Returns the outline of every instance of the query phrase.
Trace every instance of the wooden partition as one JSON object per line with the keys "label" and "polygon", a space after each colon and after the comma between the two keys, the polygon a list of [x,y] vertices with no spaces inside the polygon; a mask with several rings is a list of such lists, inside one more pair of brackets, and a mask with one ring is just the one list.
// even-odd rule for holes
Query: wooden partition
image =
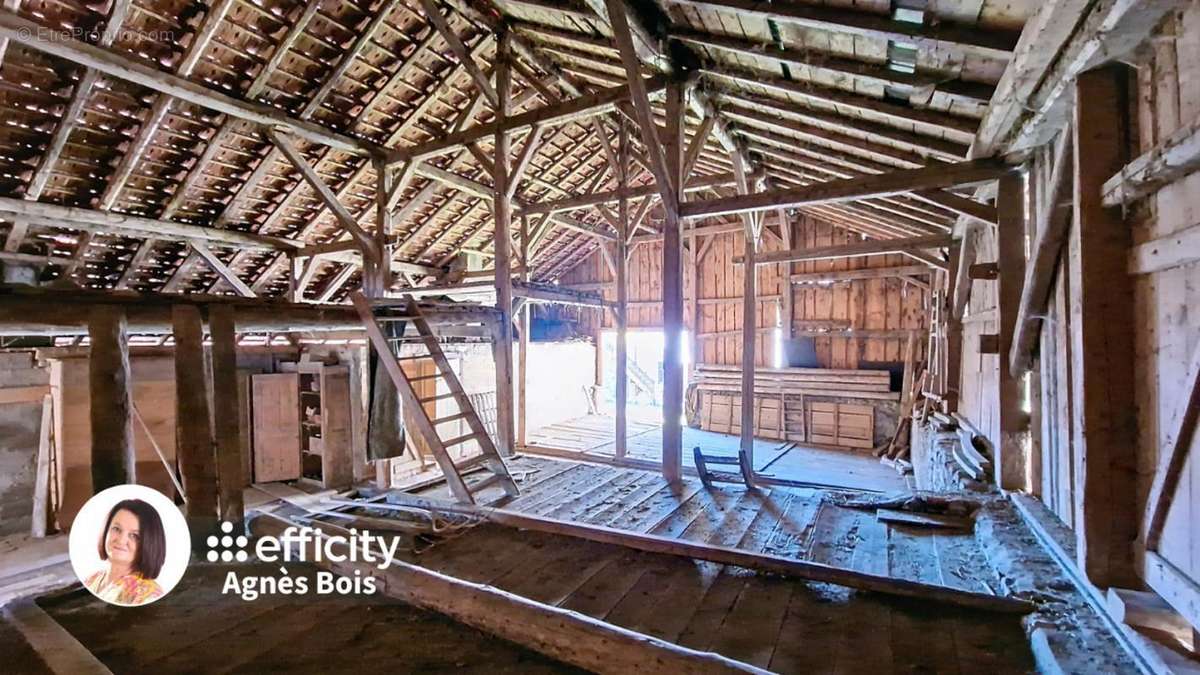
{"label": "wooden partition", "polygon": [[[761,329],[755,346],[755,364],[768,367],[776,365],[776,327],[782,324],[784,277],[788,274],[801,277],[792,286],[793,334],[814,338],[819,367],[853,369],[865,362],[903,362],[906,339],[901,331],[926,329],[928,275],[886,276],[853,279],[819,280],[820,274],[884,268],[907,271],[930,268],[901,254],[758,266],[756,325]],[[700,254],[698,267],[685,270],[685,318],[691,331],[698,325],[698,362],[737,366],[741,361],[742,298],[744,266],[732,261],[745,253],[745,236],[739,231],[686,240]],[[643,243],[634,248],[629,267],[629,327],[634,328],[660,328],[662,324],[661,285],[662,243]],[[846,244],[862,238],[805,215],[793,214],[791,218],[796,247],[809,248]],[[562,277],[563,285],[602,290],[607,299],[616,299],[612,278],[600,256],[595,253]],[[600,320],[604,329],[614,328],[611,315],[583,309],[579,314],[581,334],[591,334]],[[761,250],[766,253],[784,250],[774,218],[768,219]],[[855,337],[831,337],[827,331],[855,329]],[[917,360],[924,359],[922,346]]]}

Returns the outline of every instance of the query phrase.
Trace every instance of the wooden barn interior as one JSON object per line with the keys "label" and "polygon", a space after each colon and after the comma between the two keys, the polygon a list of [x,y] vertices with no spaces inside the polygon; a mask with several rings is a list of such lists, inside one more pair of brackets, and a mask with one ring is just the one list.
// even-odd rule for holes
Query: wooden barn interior
{"label": "wooden barn interior", "polygon": [[[236,672],[969,673],[1198,673],[1200,646],[1200,457],[1193,457],[1200,399],[1200,197],[1200,53],[1200,3],[1172,0],[2,0],[0,30],[0,671],[19,673]],[[79,583],[68,548],[74,518],[93,494],[130,482],[157,489],[184,513],[194,545],[184,579],[145,607],[111,608]],[[397,545],[391,566],[311,558],[287,566],[218,557],[213,547],[226,523],[257,542],[303,526],[330,538],[368,530]],[[311,577],[330,572],[375,592],[240,595],[222,583],[232,575]]]}

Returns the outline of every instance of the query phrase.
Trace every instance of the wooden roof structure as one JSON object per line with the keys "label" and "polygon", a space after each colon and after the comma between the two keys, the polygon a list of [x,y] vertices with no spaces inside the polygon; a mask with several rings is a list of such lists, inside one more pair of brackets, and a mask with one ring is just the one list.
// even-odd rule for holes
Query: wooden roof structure
{"label": "wooden roof structure", "polygon": [[[609,168],[617,117],[634,115],[609,6],[624,6],[655,117],[666,119],[661,93],[669,78],[686,78],[690,92],[684,125],[688,199],[719,199],[737,195],[735,155],[757,183],[779,190],[967,160],[973,138],[1009,61],[1033,3],[988,0],[828,2],[725,0],[662,0],[626,3],[597,0],[118,0],[5,0],[0,16],[0,226],[5,238],[0,259],[46,263],[47,278],[69,275],[86,288],[279,296],[298,283],[301,298],[337,302],[361,283],[361,260],[354,243],[372,228],[386,202],[386,244],[400,287],[440,280],[448,264],[462,253],[492,259],[493,72],[500,30],[509,33],[513,50],[511,108],[514,229],[523,217],[530,232],[529,275],[535,281],[552,281],[615,236],[602,204],[615,201],[617,178]],[[994,221],[995,209],[955,191],[932,190],[796,205],[812,214],[871,238],[916,238],[947,234],[961,215]],[[635,222],[644,240],[661,237],[661,215],[651,162],[634,126],[630,184]],[[708,219],[694,221],[696,227],[723,227]]]}

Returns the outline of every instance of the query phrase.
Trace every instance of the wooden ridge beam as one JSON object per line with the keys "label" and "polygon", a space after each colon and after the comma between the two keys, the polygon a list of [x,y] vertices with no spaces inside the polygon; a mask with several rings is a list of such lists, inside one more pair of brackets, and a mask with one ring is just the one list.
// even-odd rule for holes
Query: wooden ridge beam
{"label": "wooden ridge beam", "polygon": [[94,69],[109,76],[136,84],[205,108],[272,128],[281,128],[307,140],[350,153],[383,156],[391,154],[388,149],[367,141],[336,132],[317,124],[293,118],[268,105],[238,99],[187,79],[160,70],[117,52],[71,38],[43,40],[38,37],[43,27],[6,9],[0,9],[0,36],[23,46]]}
{"label": "wooden ridge beam", "polygon": [[999,159],[980,159],[951,164],[935,164],[917,169],[902,170],[866,177],[832,181],[808,187],[770,191],[761,193],[685,203],[679,207],[682,217],[694,218],[786,207],[793,207],[903,194],[907,192],[950,187],[993,180],[1014,169]]}
{"label": "wooden ridge beam", "polygon": [[896,20],[884,15],[784,0],[672,0],[673,4],[692,7],[727,10],[737,15],[747,15],[808,28],[886,41],[911,43],[923,48],[941,48],[964,49],[1003,59],[1010,57],[1019,37],[1019,32],[978,27],[950,22],[939,22],[935,25],[920,25]]}
{"label": "wooden ridge beam", "polygon": [[[931,236],[877,240],[867,240],[859,243],[764,253],[756,256],[755,263],[760,265],[784,262],[793,262],[902,253],[914,250],[921,250],[951,246],[956,241],[951,235],[929,235]],[[733,264],[740,264],[744,262],[742,256],[734,256]]]}

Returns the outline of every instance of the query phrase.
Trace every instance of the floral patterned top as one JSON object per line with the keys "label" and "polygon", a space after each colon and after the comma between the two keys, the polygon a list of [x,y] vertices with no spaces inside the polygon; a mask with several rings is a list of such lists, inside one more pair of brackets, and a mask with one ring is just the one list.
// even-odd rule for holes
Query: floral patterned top
{"label": "floral patterned top", "polygon": [[106,602],[122,605],[135,606],[151,602],[162,596],[164,592],[160,585],[153,579],[147,579],[136,573],[126,575],[113,581],[108,578],[109,570],[105,569],[96,572],[87,578],[85,585],[90,591]]}

